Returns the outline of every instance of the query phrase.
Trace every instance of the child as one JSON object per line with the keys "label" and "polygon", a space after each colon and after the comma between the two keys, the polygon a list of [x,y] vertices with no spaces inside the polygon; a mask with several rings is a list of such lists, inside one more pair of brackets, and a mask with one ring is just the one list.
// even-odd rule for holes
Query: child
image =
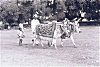
{"label": "child", "polygon": [[17,36],[18,34],[19,42],[19,46],[22,46],[22,41],[24,40],[22,40],[25,36],[24,35],[24,31],[23,33],[22,28],[19,28],[18,32]]}

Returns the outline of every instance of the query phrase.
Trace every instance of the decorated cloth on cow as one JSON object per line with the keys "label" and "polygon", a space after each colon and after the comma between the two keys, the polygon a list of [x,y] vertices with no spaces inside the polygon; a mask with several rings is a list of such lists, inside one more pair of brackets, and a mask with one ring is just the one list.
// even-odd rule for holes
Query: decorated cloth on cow
{"label": "decorated cloth on cow", "polygon": [[53,38],[54,32],[56,27],[56,23],[51,23],[53,24],[41,24],[36,26],[36,34],[41,36]]}

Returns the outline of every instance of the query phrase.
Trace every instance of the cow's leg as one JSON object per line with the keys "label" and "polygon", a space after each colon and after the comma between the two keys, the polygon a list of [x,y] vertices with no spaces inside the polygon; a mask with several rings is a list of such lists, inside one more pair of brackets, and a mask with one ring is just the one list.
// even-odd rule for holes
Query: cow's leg
{"label": "cow's leg", "polygon": [[56,40],[56,38],[53,38],[52,45],[54,45],[55,49],[57,49]]}
{"label": "cow's leg", "polygon": [[75,44],[73,36],[71,34],[70,38],[74,46],[74,48],[76,48],[76,44]]}
{"label": "cow's leg", "polygon": [[63,48],[63,39],[61,39],[61,45]]}
{"label": "cow's leg", "polygon": [[33,42],[33,46],[38,45],[39,45],[39,39],[35,38],[31,41]]}
{"label": "cow's leg", "polygon": [[37,35],[37,44],[39,44],[43,47],[44,46],[42,42],[43,39],[41,39],[41,36]]}
{"label": "cow's leg", "polygon": [[52,39],[51,46],[52,48],[53,45],[53,41]]}
{"label": "cow's leg", "polygon": [[51,42],[51,48],[53,45],[53,38]]}
{"label": "cow's leg", "polygon": [[48,46],[51,47],[52,46],[52,42],[50,41],[48,41]]}
{"label": "cow's leg", "polygon": [[36,35],[36,40],[35,41],[36,45],[37,45],[41,44],[42,46],[40,36],[38,35]]}

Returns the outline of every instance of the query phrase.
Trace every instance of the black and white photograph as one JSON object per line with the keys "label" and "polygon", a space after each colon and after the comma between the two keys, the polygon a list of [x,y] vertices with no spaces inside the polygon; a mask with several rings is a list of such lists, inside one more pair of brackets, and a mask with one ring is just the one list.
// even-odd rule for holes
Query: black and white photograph
{"label": "black and white photograph", "polygon": [[0,67],[100,67],[100,0],[0,0]]}

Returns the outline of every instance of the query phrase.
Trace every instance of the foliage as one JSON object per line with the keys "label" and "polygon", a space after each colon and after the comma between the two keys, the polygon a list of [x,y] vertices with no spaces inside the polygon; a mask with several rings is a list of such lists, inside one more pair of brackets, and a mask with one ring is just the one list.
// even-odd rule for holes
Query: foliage
{"label": "foliage", "polygon": [[[46,15],[47,16],[54,11],[51,11],[54,9],[47,7],[46,9],[47,2],[45,1],[42,2],[44,3],[39,3],[35,4],[29,1],[22,2],[20,7],[19,5],[18,7],[16,0],[14,1],[9,1],[3,2],[0,6],[0,22],[1,20],[5,23],[7,22],[10,23],[18,22],[16,23],[22,22],[20,23],[27,21],[29,21],[29,17],[31,19],[32,18],[34,13],[35,13],[35,10],[39,10],[41,15],[44,16]],[[67,10],[70,17],[70,15],[73,16],[76,14],[74,13],[79,13],[79,10],[84,10],[82,11],[86,10],[84,11],[89,12],[88,14],[91,14],[91,17],[93,13],[90,13],[92,11],[93,12],[94,10],[94,12],[99,9],[100,9],[100,7],[97,6],[100,5],[100,1],[98,0],[94,0],[94,5],[91,6],[95,6],[91,8],[93,9],[88,9],[88,5],[90,5],[85,1],[87,0],[64,0],[67,2],[62,2],[60,3],[62,7],[62,8],[66,9],[66,12]],[[57,11],[58,11],[57,8],[61,9],[60,8],[58,4],[56,10]],[[43,0],[39,0],[41,1]],[[94,14],[96,14],[95,12]],[[90,4],[90,1],[89,2]]]}
{"label": "foliage", "polygon": [[[7,23],[13,23],[17,21],[18,23],[20,16],[21,13],[22,17],[20,20],[28,21],[28,20],[31,16],[33,14],[34,10],[33,7],[34,9],[34,5],[30,5],[26,6],[25,4],[22,6],[18,6],[16,2],[14,1],[9,1],[2,3],[0,7],[0,18],[4,23],[9,22]],[[33,10],[33,11],[32,12],[32,10]],[[12,22],[12,21],[13,21],[14,22]]]}

